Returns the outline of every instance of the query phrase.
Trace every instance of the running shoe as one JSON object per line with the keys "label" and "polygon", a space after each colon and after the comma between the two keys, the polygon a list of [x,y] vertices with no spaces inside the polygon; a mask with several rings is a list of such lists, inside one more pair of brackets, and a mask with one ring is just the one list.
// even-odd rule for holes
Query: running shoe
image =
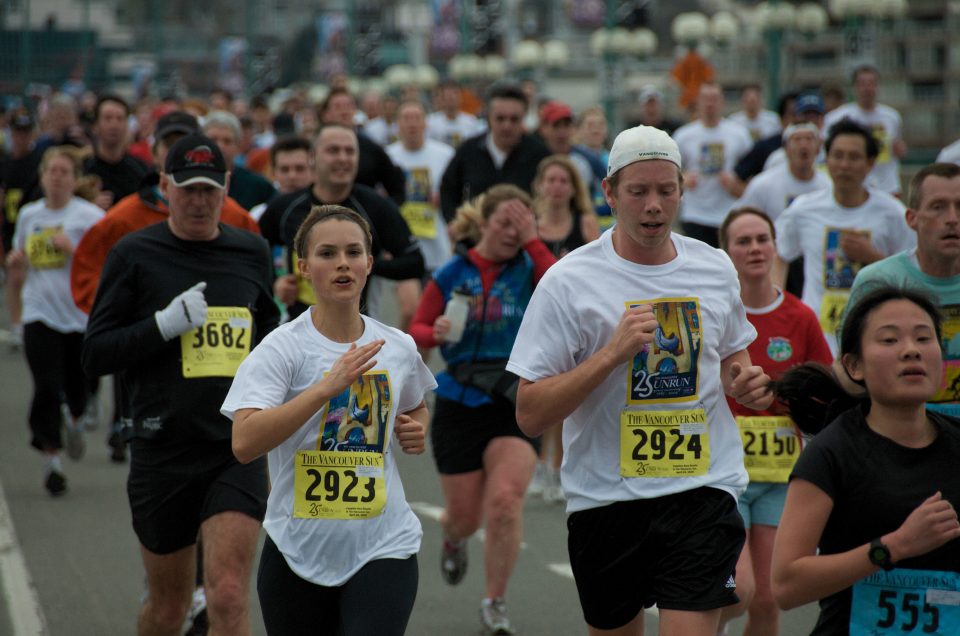
{"label": "running shoe", "polygon": [[84,456],[86,445],[83,430],[80,424],[68,420],[66,427],[66,452],[69,458],[73,460],[79,460]]}
{"label": "running shoe", "polygon": [[92,431],[98,428],[100,412],[98,396],[95,394],[89,396],[84,412],[78,420],[78,424],[86,431]]}
{"label": "running shoe", "polygon": [[208,633],[209,625],[207,613],[207,605],[204,588],[198,586],[194,591],[191,606],[184,625],[184,636],[204,636]]}
{"label": "running shoe", "polygon": [[501,598],[495,599],[482,599],[480,610],[480,617],[486,634],[498,636],[515,634],[507,614],[505,600]]}
{"label": "running shoe", "polygon": [[547,485],[546,479],[547,475],[546,463],[538,461],[532,478],[527,488],[526,492],[528,496],[542,495],[544,492]]}
{"label": "running shoe", "polygon": [[557,503],[563,503],[565,500],[565,496],[561,486],[559,471],[551,468],[547,471],[546,478],[546,485],[543,490],[542,495],[545,502],[550,504]]}
{"label": "running shoe", "polygon": [[441,573],[444,580],[451,585],[456,585],[463,579],[466,573],[468,563],[467,542],[465,538],[455,542],[444,537],[441,555]]}
{"label": "running shoe", "polygon": [[63,473],[57,470],[50,470],[47,475],[44,485],[50,494],[52,496],[56,497],[61,495],[67,490],[67,483],[66,478]]}

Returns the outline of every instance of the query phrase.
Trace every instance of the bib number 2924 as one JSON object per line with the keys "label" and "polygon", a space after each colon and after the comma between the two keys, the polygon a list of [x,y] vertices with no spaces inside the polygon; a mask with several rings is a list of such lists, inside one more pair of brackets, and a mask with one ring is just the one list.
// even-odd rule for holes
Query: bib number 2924
{"label": "bib number 2924", "polygon": [[708,472],[710,463],[709,431],[706,421],[705,412],[703,408],[659,411],[628,408],[621,412],[620,431],[620,473],[622,477],[637,478],[661,478],[703,475]]}

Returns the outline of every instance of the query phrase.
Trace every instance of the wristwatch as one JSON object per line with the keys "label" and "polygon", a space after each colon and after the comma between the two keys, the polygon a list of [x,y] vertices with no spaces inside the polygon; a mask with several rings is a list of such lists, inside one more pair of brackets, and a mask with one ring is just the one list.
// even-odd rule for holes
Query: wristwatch
{"label": "wristwatch", "polygon": [[894,565],[891,559],[891,554],[889,548],[882,543],[881,539],[877,538],[870,543],[868,554],[869,559],[871,563],[878,566],[887,571],[894,569]]}

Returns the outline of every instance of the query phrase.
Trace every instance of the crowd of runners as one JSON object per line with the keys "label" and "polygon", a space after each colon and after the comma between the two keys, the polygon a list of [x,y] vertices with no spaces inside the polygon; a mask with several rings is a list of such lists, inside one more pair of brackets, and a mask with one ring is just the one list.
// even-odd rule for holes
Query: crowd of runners
{"label": "crowd of runners", "polygon": [[[534,84],[497,83],[481,100],[451,80],[428,94],[356,95],[335,84],[318,104],[296,90],[242,100],[218,89],[205,99],[144,99],[132,105],[116,94],[55,97],[4,112],[0,121],[4,303],[11,347],[22,351],[34,385],[23,439],[39,452],[36,484],[54,499],[71,496],[71,464],[96,451],[129,466],[126,493],[146,576],[142,605],[129,611],[139,634],[250,634],[249,593],[254,580],[268,634],[314,633],[316,611],[333,634],[404,634],[417,597],[420,547],[440,553],[440,576],[449,586],[482,569],[481,627],[487,634],[513,634],[507,591],[522,543],[524,502],[533,495],[566,506],[569,557],[585,621],[570,633],[643,635],[644,609],[658,607],[660,634],[706,636],[726,633],[728,621],[745,614],[744,635],[780,634],[781,610],[820,601],[815,634],[955,634],[960,628],[960,476],[960,290],[960,155],[954,142],[901,187],[902,115],[878,102],[879,72],[865,65],[850,77],[853,102],[829,104],[817,90],[786,93],[775,112],[761,108],[760,86],[743,87],[739,109],[727,107],[723,87],[707,81],[681,122],[657,85],[642,90],[634,122],[614,132],[597,106],[581,109],[538,95]],[[421,546],[422,527],[404,491],[396,453],[433,455],[443,500],[441,545]],[[471,565],[467,542],[484,529],[482,561]],[[108,385],[112,410],[98,410]]]}

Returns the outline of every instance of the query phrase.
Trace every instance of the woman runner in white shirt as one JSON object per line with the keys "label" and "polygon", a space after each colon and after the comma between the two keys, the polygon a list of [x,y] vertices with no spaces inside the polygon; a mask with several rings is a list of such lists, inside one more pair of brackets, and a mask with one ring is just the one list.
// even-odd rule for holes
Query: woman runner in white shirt
{"label": "woman runner in white shirt", "polygon": [[[73,250],[87,229],[104,215],[100,208],[74,194],[87,188],[89,179],[82,177],[82,164],[78,148],[59,146],[45,151],[40,167],[40,181],[45,197],[23,207],[19,215],[13,241],[13,249],[6,259],[10,269],[22,268],[26,275],[22,291],[24,335],[24,351],[34,382],[34,394],[30,411],[31,445],[45,455],[45,487],[51,495],[58,496],[66,491],[67,485],[59,453],[63,445],[62,428],[66,424],[66,450],[71,459],[81,459],[85,449],[82,428],[77,421],[83,413],[88,399],[88,385],[80,363],[80,352],[88,317],[74,305],[70,290],[69,276]],[[64,402],[70,415],[65,418],[61,410]]]}
{"label": "woman runner in white shirt", "polygon": [[[415,600],[418,578],[417,555],[423,530],[407,503],[395,462],[395,452],[423,453],[429,414],[422,396],[436,385],[433,376],[422,361],[411,338],[360,313],[361,293],[372,268],[370,228],[364,219],[349,209],[334,205],[314,207],[295,237],[300,273],[311,282],[318,303],[296,319],[274,330],[242,363],[221,411],[233,420],[233,449],[241,463],[267,453],[272,488],[263,525],[268,535],[260,561],[257,589],[268,634],[338,633],[347,636],[403,634]],[[376,599],[376,611],[370,611],[370,600]]]}

